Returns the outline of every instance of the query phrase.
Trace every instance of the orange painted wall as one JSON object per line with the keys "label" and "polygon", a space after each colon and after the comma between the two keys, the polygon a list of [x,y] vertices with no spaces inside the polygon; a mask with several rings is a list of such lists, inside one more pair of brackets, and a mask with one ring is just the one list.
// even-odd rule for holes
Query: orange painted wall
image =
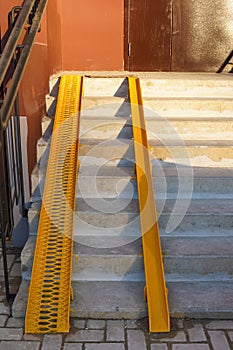
{"label": "orange painted wall", "polygon": [[[49,0],[41,28],[41,32],[37,34],[36,40],[25,73],[20,89],[21,115],[26,115],[28,123],[28,149],[29,173],[31,173],[36,162],[36,144],[41,135],[41,119],[45,113],[45,96],[48,91],[49,76],[64,70],[123,70],[123,52],[124,42],[123,38],[124,26],[124,0],[87,0],[83,1],[79,0]],[[21,5],[24,0],[8,0],[6,1],[0,1],[0,20],[1,36],[3,36],[7,29],[7,16],[12,7],[17,5]]]}
{"label": "orange painted wall", "polygon": [[123,59],[124,5],[124,0],[88,0],[82,1],[78,0],[68,0],[62,3],[61,11],[62,15],[62,63],[63,69],[96,70],[123,70]]}

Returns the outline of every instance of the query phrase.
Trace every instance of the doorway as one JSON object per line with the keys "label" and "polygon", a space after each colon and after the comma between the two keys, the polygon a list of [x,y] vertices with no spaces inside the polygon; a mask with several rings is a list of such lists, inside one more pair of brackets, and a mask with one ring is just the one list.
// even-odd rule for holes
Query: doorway
{"label": "doorway", "polygon": [[172,33],[172,0],[125,0],[125,70],[134,71],[171,71],[171,55]]}

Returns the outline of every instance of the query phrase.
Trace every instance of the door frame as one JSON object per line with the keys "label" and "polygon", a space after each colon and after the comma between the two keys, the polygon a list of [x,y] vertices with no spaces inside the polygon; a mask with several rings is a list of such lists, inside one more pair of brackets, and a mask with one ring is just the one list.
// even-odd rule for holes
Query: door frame
{"label": "door frame", "polygon": [[130,12],[129,14],[130,8],[130,0],[124,0],[124,71],[129,71],[129,54],[128,56],[129,50],[129,26]]}

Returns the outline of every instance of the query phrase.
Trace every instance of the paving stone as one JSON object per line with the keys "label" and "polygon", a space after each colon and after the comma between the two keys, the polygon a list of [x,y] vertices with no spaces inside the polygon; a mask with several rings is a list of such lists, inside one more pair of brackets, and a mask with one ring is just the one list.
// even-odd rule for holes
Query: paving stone
{"label": "paving stone", "polygon": [[212,345],[214,350],[231,350],[230,346],[223,331],[208,331]]}
{"label": "paving stone", "polygon": [[126,328],[131,329],[137,329],[138,328],[137,321],[138,320],[126,320]]}
{"label": "paving stone", "polygon": [[88,320],[87,323],[87,329],[104,329],[105,327],[105,321],[103,320]]}
{"label": "paving stone", "polygon": [[0,302],[4,302],[6,297],[5,295],[5,291],[1,286],[0,288],[0,294],[1,292],[0,298]]}
{"label": "paving stone", "polygon": [[[85,346],[85,350],[125,350],[125,348],[124,344],[116,343],[112,343],[106,344],[108,343],[103,343],[101,344],[86,344]],[[142,350],[143,350],[143,348],[139,349]],[[136,350],[136,348],[134,349]]]}
{"label": "paving stone", "polygon": [[23,336],[23,329],[21,328],[0,328],[0,340],[21,340]]}
{"label": "paving stone", "polygon": [[125,337],[124,332],[124,321],[122,320],[115,320],[113,321],[107,321],[107,341],[116,341],[121,342],[119,341],[124,341]]}
{"label": "paving stone", "polygon": [[12,341],[2,341],[0,344],[0,350],[39,350],[40,347],[40,343],[39,342],[21,341],[16,341],[18,342]]}
{"label": "paving stone", "polygon": [[[16,256],[13,254],[9,254],[11,255],[7,255],[7,261],[8,269],[10,269],[12,265],[15,260]],[[2,271],[3,271],[3,260],[1,256],[0,262],[0,266]]]}
{"label": "paving stone", "polygon": [[68,334],[65,340],[67,342],[103,342],[104,336],[104,331],[102,330],[80,330],[73,334]]}
{"label": "paving stone", "polygon": [[62,342],[62,336],[58,334],[54,335],[50,334],[46,334],[44,337],[44,339],[42,345],[42,350],[59,350],[61,348]]}
{"label": "paving stone", "polygon": [[24,326],[24,319],[21,319],[10,317],[7,322],[6,327],[19,328],[23,328]]}
{"label": "paving stone", "polygon": [[128,345],[128,350],[141,350],[146,349],[146,345],[144,333],[142,331],[138,330],[129,330],[127,331]]}
{"label": "paving stone", "polygon": [[154,350],[168,350],[168,348],[167,344],[151,344],[151,348],[149,349]]}
{"label": "paving stone", "polygon": [[86,320],[82,320],[76,319],[78,320],[74,320],[74,327],[76,327],[78,329],[84,329],[86,324]]}
{"label": "paving stone", "polygon": [[19,263],[15,263],[12,268],[10,272],[10,276],[13,277],[21,277],[21,264]]}
{"label": "paving stone", "polygon": [[[208,344],[173,344],[172,346],[172,350],[208,350],[210,349]],[[217,350],[221,350],[223,349],[219,349]]]}
{"label": "paving stone", "polygon": [[215,329],[213,330],[218,329],[222,330],[225,329],[232,329],[233,331],[233,321],[229,320],[215,320],[217,321],[213,321],[207,324],[206,327],[208,329]]}
{"label": "paving stone", "polygon": [[177,326],[179,329],[183,329],[184,327],[184,320],[182,319],[178,319],[177,322]]}
{"label": "paving stone", "polygon": [[185,333],[182,331],[177,331],[179,332],[164,333],[164,336],[161,336],[161,334],[155,334],[151,335],[151,340],[154,340],[164,342],[185,342],[187,341]]}
{"label": "paving stone", "polygon": [[44,338],[44,335],[42,334],[24,334],[23,336],[23,340],[28,341],[38,341],[42,342]]}
{"label": "paving stone", "polygon": [[82,344],[72,343],[66,343],[65,345],[64,343],[64,347],[63,350],[82,350]]}
{"label": "paving stone", "polygon": [[190,342],[203,342],[207,341],[205,333],[202,325],[201,324],[197,324],[192,328],[188,329],[188,331]]}
{"label": "paving stone", "polygon": [[7,319],[8,321],[8,316],[6,315],[0,315],[0,327],[4,327],[6,323]]}
{"label": "paving stone", "polygon": [[0,303],[0,314],[2,314],[10,316],[10,308],[9,306],[4,304],[5,303]]}

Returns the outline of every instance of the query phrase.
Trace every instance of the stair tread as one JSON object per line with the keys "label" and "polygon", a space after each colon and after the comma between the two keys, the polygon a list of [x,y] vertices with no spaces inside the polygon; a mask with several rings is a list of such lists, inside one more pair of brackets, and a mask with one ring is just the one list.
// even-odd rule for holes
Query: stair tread
{"label": "stair tread", "polygon": [[[101,167],[93,165],[82,165],[82,162],[79,169],[80,174],[88,177],[93,174],[98,177],[135,177],[135,171],[134,166],[122,167],[118,166],[114,166],[108,163]],[[179,175],[185,176],[190,174],[190,167],[180,165],[176,165],[173,163],[168,163],[158,160],[152,161],[152,168],[154,177],[161,176],[161,168],[164,175],[167,176],[177,176],[177,171],[179,171]],[[192,167],[194,177],[207,177],[205,178],[214,177],[233,177],[233,168],[220,168],[198,167]]]}
{"label": "stair tread", "polygon": [[[121,318],[138,319],[147,316],[147,306],[144,300],[144,282],[128,282],[122,281],[98,282],[90,281],[88,282],[73,282],[74,300],[71,304],[71,317],[114,318]],[[222,279],[213,281],[193,281],[167,282],[169,293],[169,309],[171,317],[184,317],[227,318],[232,317],[233,307],[233,281],[222,281]],[[23,280],[13,305],[13,317],[24,317],[26,306],[29,282]]]}
{"label": "stair tread", "polygon": [[187,316],[185,317],[226,318],[232,318],[233,306],[233,281],[228,281],[216,280],[214,281],[203,281],[199,282],[195,281],[185,282],[178,282],[168,283],[169,295],[169,306],[171,315],[178,317]]}
{"label": "stair tread", "polygon": [[[156,139],[156,135],[153,135],[153,138],[148,137],[149,146],[154,148],[159,147],[216,147],[220,147],[233,148],[233,140],[218,139],[216,140],[212,139],[194,140],[196,139],[187,140],[183,140],[180,138],[170,139],[172,138],[160,139]],[[81,137],[80,141],[81,147],[85,145],[96,147],[100,149],[109,148],[121,147],[125,148],[126,147],[133,146],[133,140],[129,139],[122,138],[110,139],[105,138],[93,139]]]}
{"label": "stair tread", "polygon": [[[137,199],[123,199],[115,198],[117,199],[105,198],[87,198],[77,198],[76,203],[76,216],[83,212],[89,212],[95,215],[123,215],[127,213],[138,215],[139,211]],[[191,199],[190,203],[187,210],[188,215],[199,214],[214,215],[212,214],[221,215],[226,215],[233,214],[233,199],[231,195],[224,195],[218,199],[218,194],[210,196],[212,197],[198,197]],[[183,213],[187,207],[187,203],[189,203],[189,198],[181,194],[181,196],[177,201],[177,198],[167,199],[165,193],[165,197],[157,199],[157,210],[160,214],[161,210],[163,214],[170,213],[173,209],[175,203],[177,204],[177,208],[175,214]]]}
{"label": "stair tread", "polygon": [[[232,236],[185,236],[181,237],[179,236],[171,237],[161,236],[161,240],[162,250],[164,258],[169,257],[193,257],[197,256],[204,257],[214,256],[212,257],[225,256],[231,256],[233,249],[233,233]],[[86,237],[86,242],[90,244],[85,245],[77,240],[74,241],[74,254],[79,256],[83,255],[92,256],[102,256],[104,257],[113,256],[117,258],[126,256],[142,256],[142,247],[141,238],[135,239],[133,241],[129,242],[121,240],[121,245],[117,245],[109,248],[101,246],[101,240],[109,241],[109,244],[113,243],[115,238],[102,236],[98,237],[99,243],[99,247],[91,244],[93,243],[92,237]],[[22,252],[22,257],[27,257],[33,255],[36,240],[36,236],[30,236]],[[79,237],[81,241],[82,236]]]}

